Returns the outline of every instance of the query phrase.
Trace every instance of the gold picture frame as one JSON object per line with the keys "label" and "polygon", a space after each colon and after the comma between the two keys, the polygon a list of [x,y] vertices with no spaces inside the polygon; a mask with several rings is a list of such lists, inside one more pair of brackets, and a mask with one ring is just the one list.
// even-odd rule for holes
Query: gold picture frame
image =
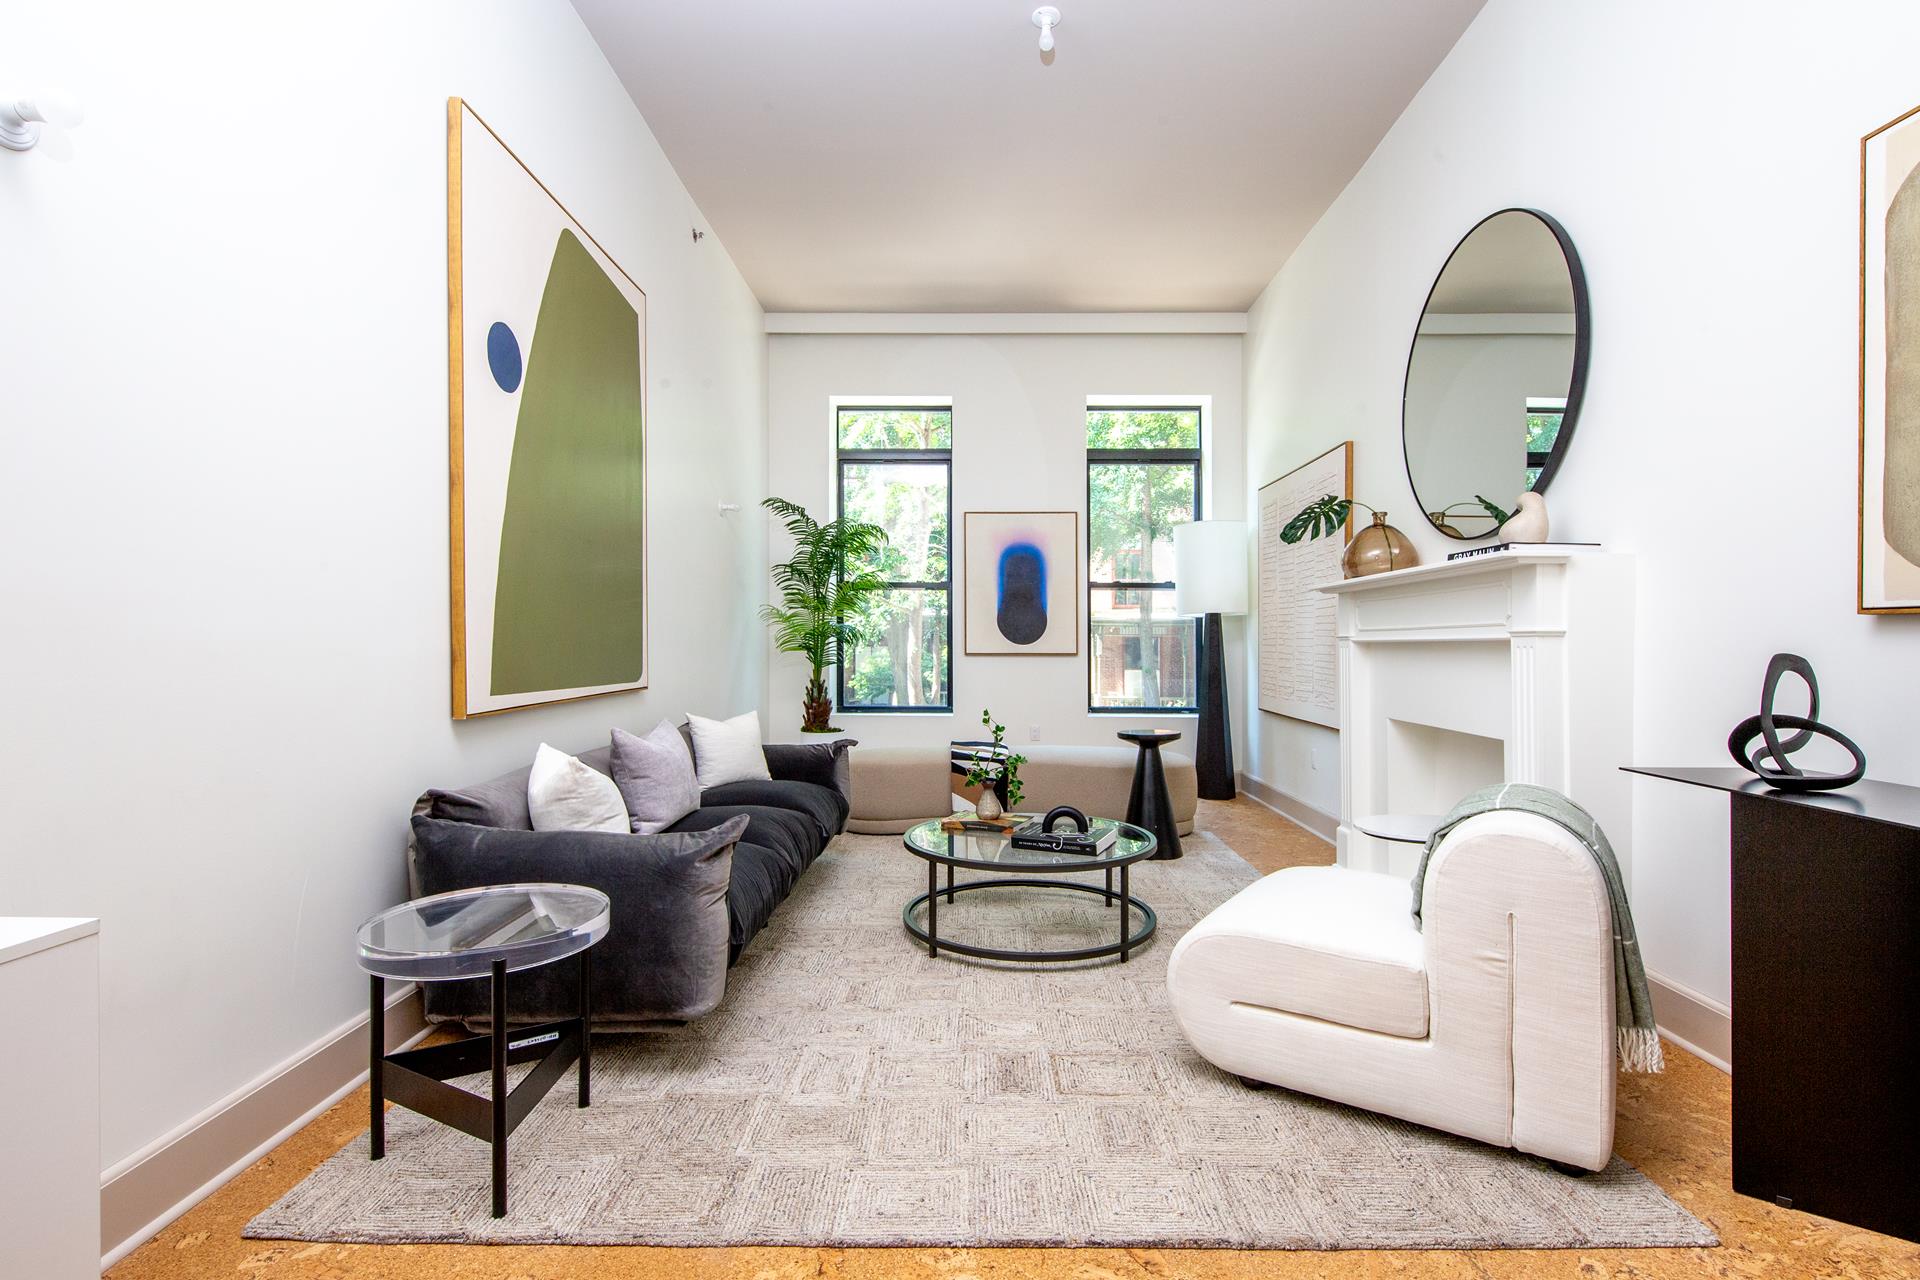
{"label": "gold picture frame", "polygon": [[[650,682],[650,610],[647,598],[647,552],[651,504],[648,499],[647,438],[651,423],[647,405],[647,299],[643,290],[471,105],[458,96],[447,99],[449,490],[449,584],[452,717],[459,720],[646,689]],[[621,459],[631,468],[629,491],[615,522],[632,535],[632,557],[620,556],[619,606],[638,619],[631,640],[633,678],[500,693],[496,640],[506,514],[486,511],[487,531],[478,530],[472,488],[475,440],[469,429],[472,394],[468,374],[479,374],[467,353],[476,340],[467,323],[469,229],[465,217],[472,158],[468,125],[479,127],[470,140],[483,147],[497,187],[502,173],[531,185],[522,195],[537,205],[542,196],[554,212],[540,215],[559,230],[562,245],[571,239],[572,262],[597,268],[606,285],[633,311],[635,329],[632,440],[622,444]],[[546,646],[562,663],[586,661],[626,643],[603,635],[583,637],[584,658],[572,656],[573,647],[560,641]],[[491,477],[488,491],[508,506],[513,499],[511,476],[518,464],[518,428],[507,433],[507,478]],[[474,590],[474,538],[490,536],[495,579],[479,594]],[[483,595],[492,628],[483,645],[475,646],[476,594]],[[524,363],[516,348],[512,360],[516,382],[508,394],[521,390],[521,369],[531,374],[531,350]],[[484,649],[490,682],[484,691],[476,684],[481,660],[474,648]],[[540,277],[549,291],[536,299],[542,314],[552,298],[552,274]],[[561,557],[546,557],[552,572],[567,575],[571,570]],[[494,334],[488,330],[484,364],[492,363]],[[501,202],[491,196],[484,207],[493,218]],[[565,458],[565,446],[553,446],[549,455]],[[602,465],[598,457],[580,460],[580,465]],[[536,648],[522,638],[520,652]]]}
{"label": "gold picture frame", "polygon": [[[1864,135],[1860,141],[1857,494],[1857,612],[1861,614],[1920,614],[1920,341],[1911,340],[1897,351],[1889,339],[1888,312],[1900,307],[1909,327],[1920,321],[1920,107],[1913,108]],[[1889,432],[1890,418],[1898,416],[1899,426]],[[1896,364],[1907,376],[1897,379]]]}
{"label": "gold picture frame", "polygon": [[1252,701],[1261,712],[1340,728],[1337,670],[1337,598],[1316,589],[1343,577],[1342,554],[1353,531],[1351,511],[1337,534],[1287,545],[1279,537],[1286,524],[1308,503],[1337,490],[1337,496],[1351,500],[1353,493],[1353,441],[1341,442],[1261,486],[1256,492],[1256,684]]}

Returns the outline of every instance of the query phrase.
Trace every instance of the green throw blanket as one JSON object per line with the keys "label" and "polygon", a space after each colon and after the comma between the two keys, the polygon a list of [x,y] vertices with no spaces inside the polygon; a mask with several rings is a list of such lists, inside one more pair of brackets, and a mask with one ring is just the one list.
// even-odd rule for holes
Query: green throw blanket
{"label": "green throw blanket", "polygon": [[1605,835],[1592,816],[1566,796],[1544,787],[1519,782],[1483,787],[1462,799],[1431,834],[1412,884],[1414,919],[1420,921],[1423,887],[1428,861],[1452,828],[1472,816],[1502,810],[1516,810],[1541,816],[1561,826],[1586,846],[1602,872],[1610,899],[1613,932],[1617,1046],[1621,1067],[1629,1072],[1649,1073],[1663,1071],[1663,1052],[1656,1028],[1645,971],[1618,862]]}

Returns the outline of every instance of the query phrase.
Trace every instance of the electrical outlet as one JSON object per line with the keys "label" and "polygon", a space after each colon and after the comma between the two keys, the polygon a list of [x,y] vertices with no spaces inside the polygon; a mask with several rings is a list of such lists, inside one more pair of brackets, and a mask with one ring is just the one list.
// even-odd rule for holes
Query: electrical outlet
{"label": "electrical outlet", "polygon": [[1036,743],[1041,741],[1041,727],[1038,725],[1029,725],[1029,741]]}

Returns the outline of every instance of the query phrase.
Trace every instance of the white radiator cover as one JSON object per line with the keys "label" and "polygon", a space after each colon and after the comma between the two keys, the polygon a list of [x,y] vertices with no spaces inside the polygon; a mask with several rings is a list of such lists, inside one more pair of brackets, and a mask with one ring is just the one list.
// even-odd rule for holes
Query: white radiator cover
{"label": "white radiator cover", "polygon": [[1631,886],[1632,792],[1619,767],[1632,759],[1634,586],[1632,557],[1595,550],[1541,548],[1512,550],[1331,583],[1318,589],[1336,596],[1342,767],[1338,858],[1342,865],[1411,875],[1421,854],[1418,845],[1380,841],[1355,827],[1355,817],[1385,813],[1442,813],[1475,786],[1498,781],[1531,782],[1561,790],[1594,814],[1606,832]]}

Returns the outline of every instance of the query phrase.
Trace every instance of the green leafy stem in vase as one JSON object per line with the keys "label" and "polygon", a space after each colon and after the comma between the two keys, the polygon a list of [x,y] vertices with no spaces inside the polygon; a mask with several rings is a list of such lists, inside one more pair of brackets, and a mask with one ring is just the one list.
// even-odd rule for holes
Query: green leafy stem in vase
{"label": "green leafy stem in vase", "polygon": [[[1458,508],[1470,507],[1476,504],[1483,509],[1496,527],[1505,523],[1512,517],[1513,513],[1503,509],[1482,495],[1476,494],[1472,504],[1464,501],[1451,504],[1439,511],[1432,514],[1442,520],[1452,516]],[[1477,513],[1472,513],[1472,518],[1479,518]]]}
{"label": "green leafy stem in vase", "polygon": [[1017,809],[1024,795],[1018,771],[1028,758],[1005,747],[1005,726],[994,721],[989,710],[983,710],[981,723],[988,728],[992,736],[992,749],[974,756],[965,779],[966,785],[991,788],[1005,776],[1006,808],[1010,811]]}
{"label": "green leafy stem in vase", "polygon": [[[1294,516],[1282,529],[1280,537],[1286,544],[1295,544],[1305,539],[1316,539],[1336,533],[1344,526],[1354,506],[1363,507],[1378,519],[1385,514],[1363,502],[1328,494],[1311,502]],[[1475,498],[1497,525],[1507,522],[1511,515],[1484,497],[1477,494]],[[1450,506],[1439,514],[1442,518],[1454,508]]]}
{"label": "green leafy stem in vase", "polygon": [[1346,522],[1354,506],[1358,505],[1375,514],[1380,514],[1376,509],[1365,503],[1328,494],[1311,502],[1291,519],[1282,529],[1280,537],[1286,544],[1295,544],[1305,539],[1316,539],[1339,532]]}

